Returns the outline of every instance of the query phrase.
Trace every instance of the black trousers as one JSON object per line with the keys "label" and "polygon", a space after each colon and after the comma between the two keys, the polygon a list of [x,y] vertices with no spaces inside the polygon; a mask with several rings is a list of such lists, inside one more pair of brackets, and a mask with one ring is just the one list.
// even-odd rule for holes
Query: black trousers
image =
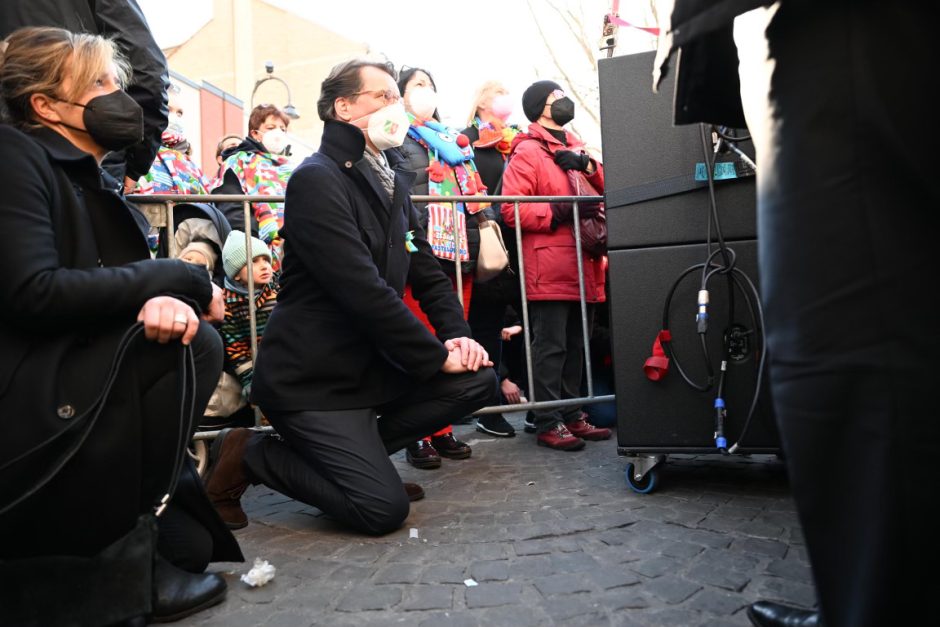
{"label": "black trousers", "polygon": [[257,438],[249,444],[244,462],[252,479],[295,499],[316,507],[337,520],[359,531],[370,534],[384,534],[399,528],[409,513],[409,500],[389,455],[492,402],[496,392],[496,378],[492,367],[475,372],[453,375],[440,373],[381,407],[333,411],[314,410],[286,413],[266,412],[267,417],[281,438]]}
{"label": "black trousers", "polygon": [[[532,347],[534,398],[537,402],[579,397],[584,365],[584,347],[580,303],[576,301],[529,301],[529,314]],[[546,409],[532,410],[537,432],[542,433],[550,430],[560,423],[577,419],[581,412],[581,406],[570,406],[557,409]],[[589,333],[594,307],[588,304]]]}
{"label": "black trousers", "polygon": [[[928,9],[912,2],[783,3],[766,32],[774,69],[748,69],[743,60],[762,58],[742,50],[742,90],[758,161],[759,257],[775,409],[825,625],[834,626],[891,625],[907,612],[926,617],[940,590],[940,541],[936,529],[940,488],[938,396],[940,392],[940,313],[936,305],[940,196],[936,182],[938,139],[935,108],[922,85],[933,78],[940,51]],[[884,27],[904,35],[883,46]],[[748,99],[748,86],[764,98]]]}
{"label": "black trousers", "polygon": [[[147,341],[141,335],[129,351],[108,403],[86,441],[74,456],[45,487],[0,518],[4,532],[0,536],[0,556],[10,558],[50,555],[93,555],[133,528],[139,514],[149,511],[167,488],[178,457],[187,453],[180,449],[179,344],[174,342],[163,345]],[[222,345],[218,332],[206,323],[202,323],[192,345],[196,364],[197,386],[195,400],[198,414],[207,403],[221,373]]]}

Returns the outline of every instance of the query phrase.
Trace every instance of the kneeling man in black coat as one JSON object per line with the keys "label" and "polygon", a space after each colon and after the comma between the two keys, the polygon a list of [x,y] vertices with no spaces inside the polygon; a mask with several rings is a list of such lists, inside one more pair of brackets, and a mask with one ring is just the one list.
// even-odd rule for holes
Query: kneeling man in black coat
{"label": "kneeling man in black coat", "polygon": [[[214,466],[206,485],[220,515],[233,528],[248,524],[238,500],[249,483],[261,483],[312,506],[364,533],[383,534],[399,528],[409,513],[409,499],[420,498],[419,486],[404,486],[388,455],[495,400],[497,380],[487,353],[473,338],[451,284],[431,252],[409,196],[414,174],[396,169],[408,122],[390,64],[354,60],[336,66],[323,84],[317,110],[325,125],[320,149],[295,170],[287,186],[284,233],[286,242],[279,302],[269,320],[256,365],[252,396],[282,439],[263,437],[245,429],[224,430],[214,445]],[[407,282],[438,333],[435,338],[400,299]]]}

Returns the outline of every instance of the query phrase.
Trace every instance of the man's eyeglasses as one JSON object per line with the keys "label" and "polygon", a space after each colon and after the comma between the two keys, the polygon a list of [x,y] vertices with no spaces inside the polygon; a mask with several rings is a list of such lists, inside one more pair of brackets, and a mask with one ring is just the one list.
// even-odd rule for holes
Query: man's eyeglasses
{"label": "man's eyeglasses", "polygon": [[365,95],[370,95],[376,98],[382,98],[386,104],[390,104],[399,101],[401,97],[396,90],[387,89],[383,90],[373,90],[356,92],[350,95],[354,96]]}

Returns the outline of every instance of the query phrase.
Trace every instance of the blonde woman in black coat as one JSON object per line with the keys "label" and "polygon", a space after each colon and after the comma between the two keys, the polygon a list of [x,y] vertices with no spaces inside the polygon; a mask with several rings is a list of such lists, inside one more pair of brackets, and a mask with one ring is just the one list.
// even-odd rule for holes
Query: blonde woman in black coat
{"label": "blonde woman in black coat", "polygon": [[[140,141],[143,131],[141,108],[121,90],[129,69],[111,42],[100,37],[46,27],[20,29],[4,40],[0,54],[0,95],[6,124],[0,124],[0,220],[7,234],[0,255],[5,280],[0,283],[0,517],[0,604],[5,624],[110,624],[135,619],[173,620],[222,600],[226,584],[217,574],[189,574],[155,555],[153,512],[158,503],[173,492],[194,417],[204,408],[220,374],[222,353],[219,337],[206,321],[220,319],[222,302],[204,270],[177,260],[151,260],[139,214],[119,196],[120,184],[99,168],[105,154]],[[174,563],[196,571],[212,558],[241,559],[235,539],[217,532],[221,525],[202,492],[195,492],[196,507],[174,505],[167,549]],[[221,540],[202,557],[187,554],[185,544],[216,541]],[[186,344],[193,350],[186,386],[181,379]],[[183,467],[181,485],[195,489],[190,468]],[[125,340],[139,322],[138,336]]]}

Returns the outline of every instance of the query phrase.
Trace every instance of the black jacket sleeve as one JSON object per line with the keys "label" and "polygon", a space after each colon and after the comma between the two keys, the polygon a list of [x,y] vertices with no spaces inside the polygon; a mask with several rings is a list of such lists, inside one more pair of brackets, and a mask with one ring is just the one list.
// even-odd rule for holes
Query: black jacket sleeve
{"label": "black jacket sleeve", "polygon": [[133,77],[126,91],[144,110],[144,141],[125,150],[124,154],[126,165],[125,175],[136,180],[149,171],[161,142],[161,135],[168,122],[168,95],[169,79],[166,59],[153,37],[142,11],[135,0],[97,0],[95,7],[97,24],[100,34],[113,38],[128,58],[133,69]]}
{"label": "black jacket sleeve", "polygon": [[54,224],[53,192],[55,181],[40,148],[10,134],[0,150],[0,157],[7,163],[18,162],[18,173],[0,195],[0,219],[8,232],[14,234],[0,250],[0,267],[5,269],[5,279],[0,282],[0,301],[3,305],[1,317],[29,327],[69,324],[92,324],[110,316],[135,316],[145,301],[152,297],[167,294],[179,295],[204,308],[211,299],[212,291],[208,275],[198,267],[179,260],[145,260],[114,267],[67,268],[61,266],[57,241],[69,237],[69,233],[57,233]]}

